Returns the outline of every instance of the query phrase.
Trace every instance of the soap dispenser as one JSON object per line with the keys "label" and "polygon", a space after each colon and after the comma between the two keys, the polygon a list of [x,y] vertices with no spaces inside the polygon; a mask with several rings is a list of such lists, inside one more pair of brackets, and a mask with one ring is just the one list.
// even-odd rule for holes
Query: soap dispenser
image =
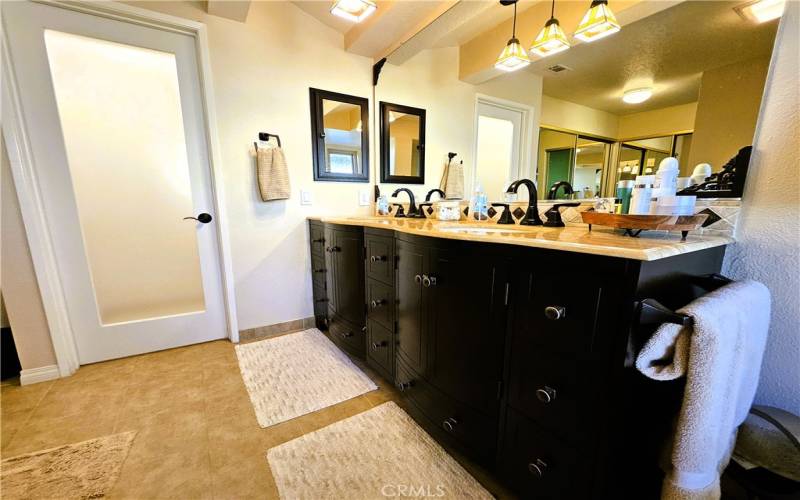
{"label": "soap dispenser", "polygon": [[486,194],[483,190],[481,183],[477,182],[470,206],[470,210],[471,220],[482,221],[486,221],[489,219],[488,212],[488,199]]}

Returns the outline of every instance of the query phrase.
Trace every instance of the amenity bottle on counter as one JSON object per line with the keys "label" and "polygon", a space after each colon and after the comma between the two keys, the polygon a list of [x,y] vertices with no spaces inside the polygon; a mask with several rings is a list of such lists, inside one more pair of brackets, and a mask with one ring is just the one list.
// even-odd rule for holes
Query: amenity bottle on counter
{"label": "amenity bottle on counter", "polygon": [[667,157],[660,162],[659,167],[655,175],[654,190],[653,197],[668,196],[675,196],[677,189],[677,180],[679,173],[679,163],[677,159],[673,157]]}
{"label": "amenity bottle on counter", "polygon": [[631,197],[629,209],[629,214],[636,215],[646,215],[650,213],[650,209],[653,187],[654,176],[650,175],[641,175],[636,177]]}
{"label": "amenity bottle on counter", "polygon": [[489,219],[488,212],[488,199],[486,193],[484,192],[481,184],[477,183],[471,202],[470,215],[470,220],[485,221]]}
{"label": "amenity bottle on counter", "polygon": [[619,213],[624,214],[628,214],[629,212],[632,193],[635,183],[633,180],[621,180],[617,182],[616,197],[620,200],[621,208]]}

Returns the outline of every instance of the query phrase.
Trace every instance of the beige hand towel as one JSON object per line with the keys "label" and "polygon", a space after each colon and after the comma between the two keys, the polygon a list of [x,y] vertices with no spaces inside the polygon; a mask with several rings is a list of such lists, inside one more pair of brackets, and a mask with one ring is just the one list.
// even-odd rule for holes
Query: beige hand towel
{"label": "beige hand towel", "polygon": [[440,189],[445,192],[446,198],[451,199],[464,199],[464,181],[463,162],[459,161],[457,162],[448,162],[445,166],[440,184]]}
{"label": "beige hand towel", "polygon": [[263,201],[286,199],[290,198],[290,186],[288,168],[283,151],[280,147],[263,147],[257,149],[257,176],[260,194]]}
{"label": "beige hand towel", "polygon": [[678,311],[694,318],[692,328],[666,323],[657,330],[638,355],[636,366],[641,373],[655,380],[672,380],[686,375],[686,384],[671,449],[671,463],[662,488],[662,499],[714,499],[720,496],[719,484],[720,474],[729,461],[738,427],[747,416],[756,391],[770,318],[770,293],[764,285],[752,280],[729,284],[696,300]]}

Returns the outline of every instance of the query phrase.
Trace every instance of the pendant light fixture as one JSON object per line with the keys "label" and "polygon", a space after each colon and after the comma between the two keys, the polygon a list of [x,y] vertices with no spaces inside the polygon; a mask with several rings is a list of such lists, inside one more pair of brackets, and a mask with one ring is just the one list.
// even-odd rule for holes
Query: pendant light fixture
{"label": "pendant light fixture", "polygon": [[608,6],[607,0],[593,0],[590,8],[585,15],[579,25],[574,35],[577,38],[585,42],[592,42],[613,34],[620,31],[620,26],[615,16]]}
{"label": "pendant light fixture", "polygon": [[560,26],[559,21],[554,16],[554,10],[555,0],[552,0],[551,11],[551,17],[546,23],[544,27],[534,41],[531,47],[531,52],[541,57],[546,57],[566,50],[570,48],[570,44],[563,30]]}
{"label": "pendant light fixture", "polygon": [[514,4],[514,13],[512,29],[512,37],[507,44],[499,56],[495,64],[495,68],[505,71],[512,72],[530,65],[530,59],[524,49],[515,35],[516,19],[516,6],[517,0],[501,0],[501,4],[505,6]]}

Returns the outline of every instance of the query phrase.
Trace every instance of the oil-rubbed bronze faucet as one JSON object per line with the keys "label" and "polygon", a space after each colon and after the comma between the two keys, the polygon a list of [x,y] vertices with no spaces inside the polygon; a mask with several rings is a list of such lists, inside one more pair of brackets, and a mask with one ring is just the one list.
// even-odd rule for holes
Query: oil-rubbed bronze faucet
{"label": "oil-rubbed bronze faucet", "polygon": [[537,200],[537,190],[534,182],[529,179],[519,179],[521,180],[514,181],[508,188],[506,192],[516,194],[520,185],[526,186],[529,193],[529,201],[527,210],[525,215],[519,223],[521,225],[542,225],[543,223],[539,215]]}
{"label": "oil-rubbed bronze faucet", "polygon": [[[392,195],[392,197],[396,197],[401,192],[406,192],[410,200],[408,212],[405,215],[405,217],[412,218],[425,218],[425,215],[418,208],[416,204],[415,197],[413,193],[410,189],[406,188],[398,188]],[[401,217],[403,216],[398,214],[397,217]]]}
{"label": "oil-rubbed bronze faucet", "polygon": [[557,200],[557,193],[560,187],[564,187],[564,191],[565,195],[570,195],[574,193],[574,189],[570,183],[566,181],[560,181],[553,184],[550,189],[548,195],[548,200]]}

